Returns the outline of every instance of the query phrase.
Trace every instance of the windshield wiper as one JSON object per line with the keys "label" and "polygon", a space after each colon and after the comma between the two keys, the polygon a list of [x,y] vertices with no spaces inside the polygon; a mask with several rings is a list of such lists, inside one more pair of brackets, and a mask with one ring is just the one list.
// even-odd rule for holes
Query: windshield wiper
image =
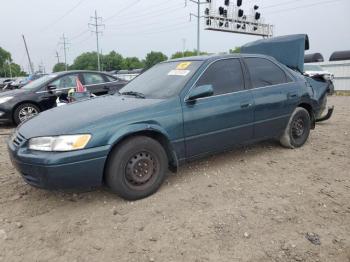
{"label": "windshield wiper", "polygon": [[126,91],[128,92],[124,92],[120,94],[123,95],[135,96],[135,97],[144,99],[147,97],[142,93],[134,91]]}

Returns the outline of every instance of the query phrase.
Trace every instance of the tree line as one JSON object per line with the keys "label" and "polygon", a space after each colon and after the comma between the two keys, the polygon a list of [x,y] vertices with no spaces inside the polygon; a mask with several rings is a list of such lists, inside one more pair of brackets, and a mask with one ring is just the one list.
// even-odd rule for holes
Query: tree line
{"label": "tree line", "polygon": [[26,73],[22,71],[20,66],[12,61],[12,57],[10,53],[1,47],[0,48],[0,77],[8,77],[13,76],[11,77],[24,76],[26,75]]}
{"label": "tree line", "polygon": [[[109,54],[101,55],[101,67],[103,71],[124,70],[143,69],[147,69],[160,62],[168,60],[168,57],[164,53],[155,51],[149,52],[143,60],[136,57],[124,57],[120,54],[112,50]],[[0,47],[0,77],[10,77],[11,73],[13,77],[28,75],[27,73],[21,70],[20,66],[12,61],[11,53]],[[71,65],[67,65],[68,70],[96,70],[97,66],[97,52],[85,52],[78,56]],[[184,57],[197,56],[197,51],[192,51],[176,52],[169,57],[173,59]],[[56,63],[53,68],[53,72],[65,71],[65,63]],[[239,53],[241,48],[237,47],[229,50],[229,53]],[[206,52],[201,52],[200,55],[204,55],[209,54]]]}
{"label": "tree line", "polygon": [[[140,59],[136,57],[124,57],[120,54],[115,52],[116,51],[112,51],[105,55],[100,55],[101,63],[101,70],[105,71],[122,70],[147,69],[160,62],[168,60],[168,57],[164,53],[155,51],[150,52],[146,55],[145,59]],[[85,52],[75,58],[73,64],[67,66],[69,70],[96,70],[97,66],[97,52]],[[195,56],[197,55],[196,51],[187,51],[183,52],[176,52],[169,58],[173,59],[183,57]],[[53,67],[53,72],[65,71],[65,63],[58,63]],[[206,52],[202,52],[201,55],[207,54]]]}

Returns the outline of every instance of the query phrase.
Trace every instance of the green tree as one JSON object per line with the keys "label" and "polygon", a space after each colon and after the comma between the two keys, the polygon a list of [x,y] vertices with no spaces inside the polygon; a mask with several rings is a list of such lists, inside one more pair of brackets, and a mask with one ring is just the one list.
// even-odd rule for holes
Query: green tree
{"label": "green tree", "polygon": [[19,76],[23,76],[27,74],[26,73],[22,71],[19,65],[15,63],[12,62],[12,58],[10,52],[9,52],[4,49],[0,47],[0,77],[10,76],[11,73],[13,77]]}
{"label": "green tree", "polygon": [[[184,57],[186,57],[197,56],[197,52],[195,49],[194,51],[190,51],[180,52],[180,51],[173,54],[171,57],[173,59]],[[200,55],[206,55],[209,53],[205,52],[200,52]]]}
{"label": "green tree", "polygon": [[55,64],[53,68],[53,72],[58,72],[65,71],[65,63],[58,63],[56,64]]}
{"label": "green tree", "polygon": [[124,69],[132,70],[135,69],[141,69],[145,67],[145,65],[143,61],[141,61],[136,57],[128,57],[124,59]]}
{"label": "green tree", "polygon": [[155,65],[156,64],[161,63],[159,62],[166,61],[168,59],[166,55],[161,52],[157,52],[151,51],[153,52],[148,53],[145,60],[145,68],[148,69]]}
{"label": "green tree", "polygon": [[230,54],[239,53],[241,52],[241,47],[235,47],[234,49],[230,49],[229,52]]}
{"label": "green tree", "polygon": [[125,69],[125,62],[123,56],[119,54],[114,51],[112,51],[108,54],[103,56],[102,59],[102,66],[103,70],[108,71]]}
{"label": "green tree", "polygon": [[74,63],[68,68],[71,70],[96,70],[97,68],[97,53],[95,52],[85,52],[75,58]]}

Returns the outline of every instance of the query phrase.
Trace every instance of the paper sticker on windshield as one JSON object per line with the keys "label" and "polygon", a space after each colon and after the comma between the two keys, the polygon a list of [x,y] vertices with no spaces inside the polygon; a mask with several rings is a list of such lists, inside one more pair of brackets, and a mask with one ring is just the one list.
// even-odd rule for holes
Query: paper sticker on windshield
{"label": "paper sticker on windshield", "polygon": [[183,62],[179,64],[178,64],[176,68],[178,70],[184,70],[188,68],[191,64],[191,62]]}
{"label": "paper sticker on windshield", "polygon": [[185,76],[189,74],[190,72],[190,70],[172,70],[167,74],[170,76]]}

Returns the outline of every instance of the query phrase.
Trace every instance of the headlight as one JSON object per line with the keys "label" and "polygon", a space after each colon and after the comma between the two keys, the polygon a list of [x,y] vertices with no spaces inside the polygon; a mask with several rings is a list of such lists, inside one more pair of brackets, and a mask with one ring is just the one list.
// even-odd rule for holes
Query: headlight
{"label": "headlight", "polygon": [[29,140],[29,149],[33,150],[42,151],[58,152],[71,151],[77,150],[84,149],[90,140],[92,135],[86,134],[83,135],[69,135],[50,137],[41,137],[33,138]]}
{"label": "headlight", "polygon": [[1,97],[0,100],[0,104],[6,103],[7,102],[12,99],[14,98],[12,97]]}
{"label": "headlight", "polygon": [[332,76],[329,74],[324,74],[323,77],[325,80],[332,80]]}

